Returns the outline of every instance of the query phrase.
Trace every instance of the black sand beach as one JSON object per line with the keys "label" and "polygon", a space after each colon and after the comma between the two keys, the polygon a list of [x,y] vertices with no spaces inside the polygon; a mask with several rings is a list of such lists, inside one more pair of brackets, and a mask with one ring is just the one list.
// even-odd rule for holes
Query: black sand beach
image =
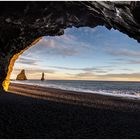
{"label": "black sand beach", "polygon": [[[35,94],[33,90],[32,94],[29,91],[29,87],[35,89],[35,87],[31,86],[24,86],[24,90],[26,91],[26,95],[29,94],[28,96],[20,95],[23,88],[22,85],[12,84],[9,89],[9,93],[1,93],[0,98],[0,138],[140,138],[140,108],[139,110],[140,103],[138,100],[134,100],[126,99],[111,97],[100,95],[93,95],[89,98],[83,94],[79,95],[77,101],[70,99],[77,95],[72,95],[64,102],[62,96],[65,91],[53,89],[44,89],[47,90],[49,97],[37,96],[31,97],[27,97],[29,96]],[[36,91],[37,91],[39,95],[43,92],[42,88],[36,86]],[[56,93],[61,94],[61,100],[55,95]],[[72,92],[67,91],[68,95]],[[15,90],[16,94],[10,92],[14,92]],[[80,94],[79,92],[75,94]],[[18,93],[20,90],[20,94]],[[83,103],[85,100],[85,104]],[[116,104],[115,106],[112,104]],[[43,98],[45,99],[38,99]]]}

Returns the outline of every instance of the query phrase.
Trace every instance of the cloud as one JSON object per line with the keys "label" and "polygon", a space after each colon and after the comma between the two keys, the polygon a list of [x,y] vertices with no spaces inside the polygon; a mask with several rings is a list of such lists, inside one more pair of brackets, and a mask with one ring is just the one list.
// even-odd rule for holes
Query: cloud
{"label": "cloud", "polygon": [[130,57],[140,57],[140,52],[138,51],[131,50],[125,49],[115,49],[107,48],[105,51],[109,54],[115,56],[120,56],[127,57],[125,56]]}
{"label": "cloud", "polygon": [[73,68],[60,66],[48,66],[50,67],[58,69],[60,69],[63,70],[61,69],[66,70],[81,70],[81,68]]}
{"label": "cloud", "polygon": [[71,76],[76,79],[80,79],[93,80],[113,80],[122,81],[120,80],[125,81],[140,81],[140,73],[133,73],[125,74],[127,73],[116,74],[118,73],[114,74],[107,74],[101,75],[91,72],[82,72],[84,73],[72,74],[67,73],[67,75]]}
{"label": "cloud", "polygon": [[50,67],[58,69],[69,70],[74,70],[78,71],[76,70],[80,71],[78,70],[86,71],[90,71],[97,70],[97,68],[90,67],[84,68],[75,68],[71,67],[57,66],[50,66]]}
{"label": "cloud", "polygon": [[124,68],[120,69],[126,71],[134,71],[132,69]]}
{"label": "cloud", "polygon": [[96,75],[94,73],[90,72],[85,72],[76,74],[75,73],[75,77],[77,77],[84,78],[82,77],[87,78],[87,77],[94,78]]}
{"label": "cloud", "polygon": [[[49,69],[33,69],[29,68],[27,69],[26,67],[25,71],[29,74],[38,73],[46,72],[44,73],[51,73],[52,74],[56,72],[55,70]],[[16,72],[16,73],[21,71],[21,69],[17,68],[16,69],[15,67],[14,72]]]}
{"label": "cloud", "polygon": [[49,47],[53,48],[54,47],[55,49],[56,45],[56,44],[54,40],[52,39],[48,39],[44,37],[45,38],[42,38],[39,42],[38,44],[37,42],[37,46],[45,47]]}
{"label": "cloud", "polygon": [[46,57],[48,58],[49,56],[53,57],[53,56],[70,57],[74,56],[83,57],[81,58],[86,57],[87,54],[86,51],[89,52],[89,50],[94,51],[94,46],[92,45],[88,42],[83,41],[82,38],[78,39],[79,38],[75,35],[74,35],[71,33],[65,32],[67,33],[61,36],[52,37],[46,36],[42,38],[39,42],[30,48],[28,49],[28,53],[22,54],[25,56],[32,57],[36,57],[41,56],[45,58]]}
{"label": "cloud", "polygon": [[[90,50],[94,50],[94,46],[92,45],[88,42],[83,41],[82,39],[78,39],[76,35],[72,35],[71,33],[67,33],[61,36],[51,37],[43,37],[42,40],[38,41],[40,42],[36,44],[34,48],[35,48],[40,51],[40,54],[42,53],[42,54],[46,53],[47,54],[53,55],[66,56],[81,56],[85,55],[85,52]],[[40,50],[39,49],[40,47]]]}
{"label": "cloud", "polygon": [[[101,73],[106,73],[113,70],[114,69],[108,68],[106,67],[108,66],[96,67],[97,68],[93,67],[79,68],[66,67],[56,66],[48,66],[50,67],[62,70],[67,70],[78,71],[82,71],[90,73],[90,72]],[[107,68],[104,68],[105,67]]]}
{"label": "cloud", "polygon": [[110,74],[102,75],[101,78],[118,78],[131,79],[139,79],[140,81],[140,73],[131,73],[129,74],[123,73],[119,74]]}
{"label": "cloud", "polygon": [[35,60],[23,57],[21,57],[15,62],[17,63],[31,65],[37,65],[37,61]]}
{"label": "cloud", "polygon": [[77,48],[67,44],[59,42],[59,41],[56,40],[58,39],[46,39],[46,37],[45,37],[33,48],[35,51],[36,52],[43,55],[47,54],[48,55],[53,55],[68,56],[75,56],[79,54],[80,50]]}
{"label": "cloud", "polygon": [[[117,65],[116,64],[118,65],[123,64],[124,65],[129,64],[134,65],[132,64],[136,65],[134,64],[140,64],[140,62],[139,58],[129,59],[130,58],[127,59],[120,58],[116,59],[112,59],[114,60],[108,63],[113,64]],[[128,70],[128,69],[127,68],[127,70]],[[130,69],[129,68],[129,70],[130,70]]]}
{"label": "cloud", "polygon": [[130,64],[140,64],[140,60],[128,60],[127,63]]}
{"label": "cloud", "polygon": [[64,35],[60,36],[56,36],[56,39],[60,40],[58,39],[60,39],[66,42],[70,42],[77,41],[77,40],[76,36],[75,36],[71,34],[65,33]]}
{"label": "cloud", "polygon": [[97,70],[94,72],[99,73],[107,73],[111,71],[113,71],[113,69],[110,70],[110,69],[106,70]]}

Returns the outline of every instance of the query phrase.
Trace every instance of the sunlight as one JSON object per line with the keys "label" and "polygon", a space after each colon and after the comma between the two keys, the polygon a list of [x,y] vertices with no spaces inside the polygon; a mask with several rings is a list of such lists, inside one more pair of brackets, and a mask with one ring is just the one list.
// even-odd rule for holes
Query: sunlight
{"label": "sunlight", "polygon": [[10,77],[13,70],[13,65],[14,67],[15,62],[18,58],[19,56],[23,54],[23,52],[24,52],[32,46],[36,44],[42,37],[41,37],[37,39],[33,42],[32,43],[32,44],[23,50],[19,53],[15,54],[10,61],[10,63],[8,67],[8,70],[7,75],[5,79],[2,84],[4,88],[5,91],[7,91],[10,83]]}
{"label": "sunlight", "polygon": [[[140,63],[139,59],[140,55],[140,49],[139,45],[135,40],[131,39],[126,35],[114,30],[110,31],[103,27],[99,27],[101,26],[92,29],[87,27],[66,29],[65,34],[61,36],[57,36],[53,37],[47,36],[42,37],[42,39],[32,47],[27,50],[16,60],[13,71],[11,77],[11,82],[16,82],[20,83],[37,85],[47,87],[45,86],[59,88],[70,90],[73,90],[85,92],[102,93],[109,94],[107,93],[116,94],[128,94],[132,95],[140,92],[139,85],[136,81],[140,82],[140,73],[139,71],[140,67]],[[25,76],[29,80],[21,81],[19,80],[21,79],[15,80],[22,69],[25,70]],[[44,73],[45,80],[41,81],[42,73]],[[133,82],[130,85],[129,82]],[[115,81],[111,83],[110,81]]]}
{"label": "sunlight", "polygon": [[31,47],[22,54],[18,59],[15,64],[11,77],[11,79],[15,79],[17,75],[21,69],[25,69],[28,79],[40,79],[42,71],[46,73],[46,78],[49,80],[105,80],[110,81],[108,80],[119,81],[140,81],[140,77],[139,68],[140,70],[139,51],[140,51],[139,44],[135,40],[131,39],[127,36],[115,30],[110,31],[103,27],[98,26],[100,27],[92,28],[85,27],[79,28],[66,29],[65,34],[61,36],[52,37],[46,36],[41,39],[38,43]]}

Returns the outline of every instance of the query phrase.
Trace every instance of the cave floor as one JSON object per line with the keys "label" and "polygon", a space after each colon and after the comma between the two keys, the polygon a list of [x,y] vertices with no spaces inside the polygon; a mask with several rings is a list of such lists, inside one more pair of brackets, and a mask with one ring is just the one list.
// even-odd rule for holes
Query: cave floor
{"label": "cave floor", "polygon": [[10,93],[1,93],[0,98],[0,138],[59,138],[140,138],[140,111],[132,112],[131,111],[127,112],[119,111],[115,110],[99,109],[91,107],[85,107],[77,105],[73,105],[62,103],[44,100],[38,99],[17,95]]}

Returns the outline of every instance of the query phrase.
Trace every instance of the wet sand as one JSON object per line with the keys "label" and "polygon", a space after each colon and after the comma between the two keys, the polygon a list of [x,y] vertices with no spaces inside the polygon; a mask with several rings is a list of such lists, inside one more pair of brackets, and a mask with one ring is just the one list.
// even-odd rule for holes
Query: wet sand
{"label": "wet sand", "polygon": [[140,99],[136,98],[120,97],[116,96],[118,97],[107,95],[103,95],[96,93],[88,93],[72,91],[65,90],[53,88],[36,86],[32,85],[18,84],[12,83],[11,85],[10,83],[9,91],[19,95],[29,96],[30,97],[44,99],[52,101],[65,103],[74,104],[85,106],[100,108],[109,109],[115,109],[120,110],[120,109],[129,111],[130,109],[134,111],[135,110],[139,110],[140,112]]}
{"label": "wet sand", "polygon": [[[74,92],[62,90],[32,86],[23,85],[17,84],[12,84],[9,89],[9,93],[1,92],[0,99],[0,138],[140,138],[140,100],[134,100],[126,99],[118,97],[113,97],[95,94],[89,95],[85,93]],[[63,95],[67,93],[67,96]]]}

